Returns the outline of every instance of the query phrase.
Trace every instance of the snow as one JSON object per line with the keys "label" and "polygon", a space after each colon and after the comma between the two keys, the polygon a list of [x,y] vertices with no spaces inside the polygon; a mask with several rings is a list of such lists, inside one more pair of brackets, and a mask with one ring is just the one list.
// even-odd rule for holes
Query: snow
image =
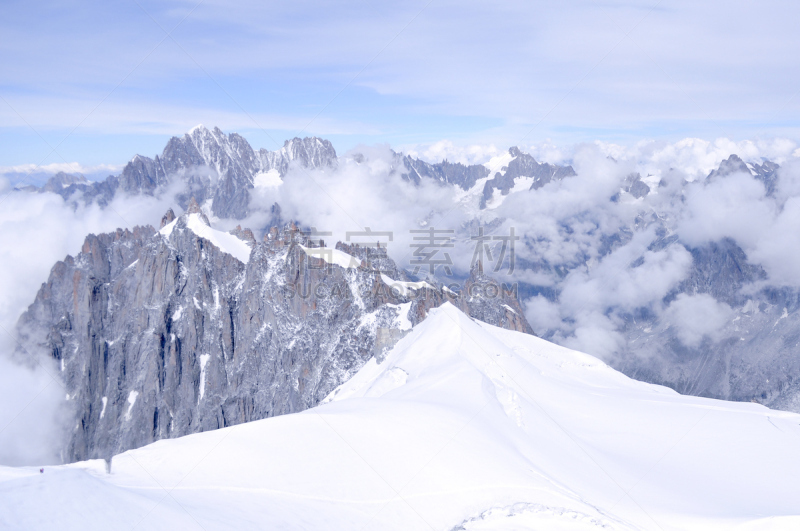
{"label": "snow", "polygon": [[101,459],[48,468],[41,475],[36,467],[0,467],[0,527],[18,529],[273,529],[488,530],[511,529],[586,530],[794,530],[800,528],[800,497],[796,496],[800,465],[795,453],[800,441],[800,416],[750,403],[734,403],[680,395],[669,389],[631,380],[590,356],[548,343],[534,336],[503,330],[471,319],[449,304],[433,310],[378,363],[374,358],[331,396],[328,403],[306,411],[159,442],[115,456],[112,474],[106,474]]}
{"label": "snow", "polygon": [[486,208],[491,210],[499,207],[509,195],[516,193],[530,190],[531,187],[535,179],[532,177],[518,177],[515,178],[513,187],[509,190],[508,194],[504,195],[502,193],[499,189],[494,189],[492,198],[486,203]]}
{"label": "snow", "polygon": [[502,306],[509,311],[515,314],[517,313],[514,309],[509,306],[505,304],[502,305]]}
{"label": "snow", "polygon": [[477,179],[474,185],[466,191],[456,186],[455,189],[454,202],[467,202],[473,199],[477,201],[482,194],[486,182],[492,178],[493,178],[494,174],[483,178]]}
{"label": "snow", "polygon": [[200,365],[201,371],[200,378],[199,391],[198,404],[203,399],[205,390],[206,372],[206,366],[210,358],[210,354],[201,354],[200,357]]}
{"label": "snow", "polygon": [[231,234],[213,229],[204,222],[199,214],[193,213],[187,216],[187,227],[197,235],[209,241],[221,250],[237,259],[241,262],[246,264],[249,260],[251,249],[246,242]]}
{"label": "snow", "polygon": [[180,320],[182,316],[183,308],[182,306],[179,306],[172,316],[172,321],[176,321]]}
{"label": "snow", "polygon": [[267,189],[280,187],[283,183],[280,173],[277,169],[270,169],[269,171],[257,173],[254,177],[254,186],[257,188],[262,188]]}
{"label": "snow", "polygon": [[124,417],[127,422],[131,419],[131,413],[139,393],[136,391],[130,391],[128,396],[127,401],[129,405]]}
{"label": "snow", "polygon": [[381,278],[384,284],[385,284],[391,288],[399,291],[400,295],[404,297],[408,295],[408,290],[412,290],[429,289],[434,290],[435,288],[426,282],[422,281],[418,282],[397,281],[382,273],[381,272]]}
{"label": "snow", "polygon": [[[223,252],[232,256],[241,262],[246,264],[249,260],[251,248],[246,242],[231,234],[214,229],[205,223],[200,214],[194,213],[186,215],[186,226],[198,236],[207,240]],[[161,235],[168,239],[173,231],[180,217],[165,226],[158,231]]]}
{"label": "snow", "polygon": [[106,396],[103,396],[101,400],[102,400],[102,407],[99,419],[103,419],[105,414],[107,404],[107,400],[108,400]]}
{"label": "snow", "polygon": [[507,152],[492,158],[483,165],[490,170],[489,178],[494,178],[496,173],[499,173],[504,176],[506,172],[503,168],[507,167],[509,163],[515,159],[516,157]]}
{"label": "snow", "polygon": [[178,219],[176,219],[166,225],[159,230],[159,234],[163,236],[168,239],[173,231],[177,223]]}
{"label": "snow", "polygon": [[773,329],[779,324],[781,320],[786,319],[788,316],[788,309],[784,307],[782,315],[780,316],[773,326]]}
{"label": "snow", "polygon": [[408,314],[412,306],[412,302],[408,302],[397,305],[388,303],[387,302],[387,306],[398,309],[398,313],[394,324],[399,330],[404,331],[412,329],[412,323],[408,318]]}
{"label": "snow", "polygon": [[299,246],[308,256],[320,259],[329,264],[336,265],[346,269],[359,267],[361,262],[356,258],[344,252],[334,248],[327,248],[323,247],[315,248],[308,248],[299,244]]}

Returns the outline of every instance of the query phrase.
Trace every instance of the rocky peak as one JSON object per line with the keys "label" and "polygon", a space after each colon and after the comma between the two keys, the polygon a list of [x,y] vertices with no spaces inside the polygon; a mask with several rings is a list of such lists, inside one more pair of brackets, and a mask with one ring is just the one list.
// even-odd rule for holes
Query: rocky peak
{"label": "rocky peak", "polygon": [[432,164],[419,159],[395,153],[395,168],[400,171],[403,179],[419,184],[423,178],[435,180],[443,184],[453,184],[465,190],[469,190],[480,179],[489,175],[489,171],[484,165],[464,165],[460,163],[451,163],[445,160],[440,163]]}
{"label": "rocky peak", "polygon": [[205,225],[210,226],[210,222],[207,216],[194,197],[192,197],[189,202],[184,213],[180,218],[184,218],[188,215],[197,214],[199,218]]}
{"label": "rocky peak", "polygon": [[241,225],[237,225],[234,229],[232,229],[229,233],[248,243],[252,248],[256,243],[256,239],[252,231],[248,228],[242,228]]}
{"label": "rocky peak", "polygon": [[475,260],[475,263],[471,266],[469,278],[474,281],[478,279],[483,276],[483,267],[482,260]]}
{"label": "rocky peak", "polygon": [[188,204],[186,209],[186,213],[202,213],[202,210],[195,198],[194,195],[190,200]]}
{"label": "rocky peak", "polygon": [[38,191],[41,193],[45,192],[62,193],[64,189],[71,187],[73,185],[85,185],[90,182],[80,173],[70,174],[62,171],[49,178],[43,187]]}
{"label": "rocky peak", "polygon": [[629,193],[634,197],[638,199],[647,196],[651,190],[649,186],[641,180],[641,176],[638,172],[630,174],[626,177],[624,190]]}
{"label": "rocky peak", "polygon": [[736,173],[744,173],[752,176],[752,173],[745,162],[736,154],[732,154],[729,158],[722,161],[717,169],[709,173],[707,180],[722,177]]}
{"label": "rocky peak", "polygon": [[172,208],[169,208],[161,220],[160,227],[161,228],[165,227],[167,225],[172,222],[176,219],[176,217]]}
{"label": "rocky peak", "polygon": [[180,137],[172,137],[160,155],[153,158],[137,155],[126,165],[121,174],[99,182],[87,182],[84,177],[72,178],[67,174],[58,177],[41,190],[56,193],[67,199],[75,200],[74,194],[79,191],[84,202],[96,202],[102,206],[107,205],[118,193],[158,196],[176,182],[182,182],[190,192],[178,196],[178,204],[185,209],[192,194],[203,204],[210,200],[212,214],[220,218],[241,219],[247,216],[255,175],[276,169],[283,179],[292,161],[305,168],[334,167],[337,163],[337,154],[329,141],[315,137],[289,140],[277,151],[260,150],[256,152],[243,137],[235,133],[226,134],[216,126],[210,130],[200,124]]}

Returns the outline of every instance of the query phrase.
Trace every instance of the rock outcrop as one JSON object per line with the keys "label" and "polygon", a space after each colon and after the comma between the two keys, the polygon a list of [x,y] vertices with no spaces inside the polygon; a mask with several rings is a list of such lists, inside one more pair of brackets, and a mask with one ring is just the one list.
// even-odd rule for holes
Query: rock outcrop
{"label": "rock outcrop", "polygon": [[179,205],[185,209],[190,198],[195,197],[200,204],[210,203],[211,212],[217,217],[240,219],[247,215],[250,195],[259,175],[274,171],[283,179],[292,164],[305,168],[334,167],[337,163],[337,156],[331,142],[316,137],[287,140],[281,148],[275,151],[261,150],[255,151],[245,139],[236,133],[226,135],[218,127],[211,130],[199,125],[181,137],[174,137],[168,142],[161,155],[153,158],[137,155],[124,168],[119,176],[110,176],[104,181],[90,182],[81,176],[57,174],[40,190],[53,192],[73,201],[78,196],[85,202],[96,202],[105,207],[117,194],[138,195],[155,195],[177,182],[183,186],[183,191],[178,197]]}
{"label": "rock outcrop", "polygon": [[341,244],[329,249],[291,225],[281,230],[275,227],[258,243],[249,230],[238,228],[232,234],[214,230],[194,200],[184,214],[176,218],[170,209],[162,220],[160,231],[148,226],[87,237],[80,254],[57,263],[28,311],[19,319],[18,332],[28,352],[43,352],[59,361],[75,418],[64,455],[66,462],[107,456],[159,440],[311,408],[426,316],[428,310],[450,300],[476,318],[514,330],[531,331],[511,288],[497,285],[476,270],[461,293],[425,282],[411,282],[386,254],[386,249]]}

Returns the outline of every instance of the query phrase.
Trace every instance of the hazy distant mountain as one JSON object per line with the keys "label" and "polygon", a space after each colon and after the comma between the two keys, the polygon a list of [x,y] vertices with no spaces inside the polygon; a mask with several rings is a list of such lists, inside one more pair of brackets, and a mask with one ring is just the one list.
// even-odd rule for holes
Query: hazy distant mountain
{"label": "hazy distant mountain", "polygon": [[56,193],[70,199],[77,194],[81,200],[106,205],[117,193],[155,195],[177,181],[186,184],[185,192],[178,197],[180,206],[185,208],[192,196],[202,204],[210,201],[211,212],[218,217],[240,219],[247,215],[251,190],[260,176],[272,173],[282,179],[292,163],[304,168],[335,167],[338,158],[331,142],[316,137],[287,140],[278,151],[254,150],[246,140],[236,133],[225,135],[218,127],[211,130],[198,125],[182,137],[172,137],[160,156],[153,158],[137,155],[125,167],[119,176],[110,176],[102,182],[89,182],[81,177],[71,177],[61,173],[52,178],[41,190]]}

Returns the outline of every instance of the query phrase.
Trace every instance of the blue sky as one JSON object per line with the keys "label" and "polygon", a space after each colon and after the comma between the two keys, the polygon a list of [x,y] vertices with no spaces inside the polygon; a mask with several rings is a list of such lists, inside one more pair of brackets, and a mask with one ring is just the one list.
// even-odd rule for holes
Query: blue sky
{"label": "blue sky", "polygon": [[158,154],[170,136],[179,135],[199,123],[241,133],[256,147],[275,149],[287,138],[313,134],[331,139],[340,153],[360,143],[388,143],[398,148],[448,139],[456,144],[491,143],[503,148],[545,141],[567,144],[597,139],[625,143],[647,138],[674,140],[685,137],[749,139],[778,137],[799,138],[800,110],[800,35],[796,30],[800,4],[789,1],[667,1],[479,2],[434,0],[399,2],[270,2],[210,0],[29,2],[5,0],[0,7],[0,97],[0,167],[71,162],[93,165],[126,163],[135,153]]}

